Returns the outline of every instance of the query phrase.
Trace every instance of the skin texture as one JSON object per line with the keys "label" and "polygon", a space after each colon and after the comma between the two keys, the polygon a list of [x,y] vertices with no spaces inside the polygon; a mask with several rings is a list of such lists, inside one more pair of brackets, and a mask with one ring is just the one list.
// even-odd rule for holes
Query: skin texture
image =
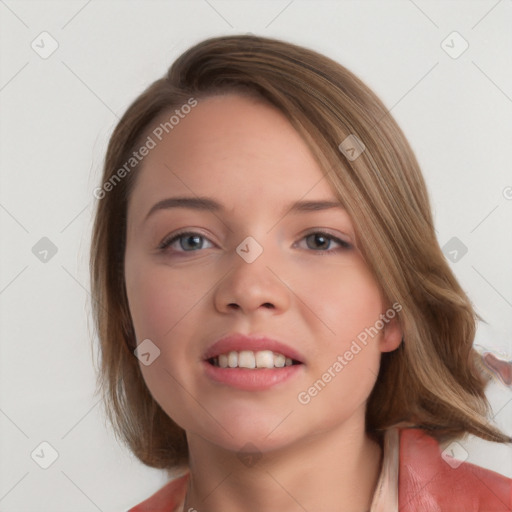
{"label": "skin texture", "polygon": [[[368,511],[380,468],[381,448],[364,433],[365,403],[376,381],[381,353],[398,348],[402,335],[397,319],[389,321],[306,406],[296,399],[330,368],[364,329],[372,326],[390,307],[357,247],[356,233],[346,212],[340,208],[286,214],[286,205],[299,200],[338,200],[303,140],[279,110],[250,98],[230,94],[203,99],[145,158],[129,202],[125,262],[126,288],[138,344],[148,337],[160,350],[160,355],[150,366],[140,365],[148,388],[163,410],[188,433],[191,477],[185,508],[194,507],[201,512],[241,510],[322,511],[343,510]],[[304,363],[292,378],[266,391],[244,391],[211,381],[204,373],[202,355],[210,345],[225,334],[264,334],[297,349]],[[161,209],[146,217],[155,202],[176,196],[209,196],[224,205],[224,212],[197,211],[184,208]],[[264,251],[250,264],[234,251],[247,236],[253,237]],[[163,239],[181,230],[197,232],[203,238],[177,240],[164,250],[158,248]],[[350,244],[350,248],[309,235],[321,230]]]}

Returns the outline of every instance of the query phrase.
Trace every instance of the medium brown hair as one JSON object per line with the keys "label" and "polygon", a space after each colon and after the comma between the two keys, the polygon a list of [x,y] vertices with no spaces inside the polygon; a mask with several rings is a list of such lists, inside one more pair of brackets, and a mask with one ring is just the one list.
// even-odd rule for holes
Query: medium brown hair
{"label": "medium brown hair", "polygon": [[[247,35],[210,38],[188,49],[174,63],[164,77],[154,82],[131,104],[113,132],[107,150],[102,182],[112,184],[98,201],[91,247],[91,285],[94,319],[99,338],[101,359],[98,383],[116,433],[145,465],[167,469],[187,462],[188,453],[184,431],[173,422],[150,395],[133,352],[136,344],[125,288],[124,268],[127,204],[141,163],[114,179],[158,119],[194,98],[200,99],[216,94],[250,92],[278,108],[305,140],[353,222],[361,252],[390,303],[397,302],[403,307],[397,316],[405,338],[397,350],[382,355],[380,373],[367,405],[366,429],[374,433],[402,422],[424,428],[441,441],[471,433],[489,441],[508,442],[512,440],[487,422],[489,406],[484,393],[485,382],[475,365],[477,354],[472,347],[478,316],[449,268],[436,239],[427,191],[418,163],[402,131],[378,97],[354,75],[338,63],[314,51],[279,40]],[[365,150],[354,160],[338,147],[351,134],[364,144]]]}

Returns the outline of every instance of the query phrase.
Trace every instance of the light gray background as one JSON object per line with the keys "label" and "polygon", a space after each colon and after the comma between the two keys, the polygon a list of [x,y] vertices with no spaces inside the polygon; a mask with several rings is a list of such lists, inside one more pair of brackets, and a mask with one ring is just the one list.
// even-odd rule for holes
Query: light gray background
{"label": "light gray background", "polygon": [[[99,184],[102,161],[111,130],[130,102],[151,82],[160,76],[183,50],[209,36],[248,32],[280,38],[316,49],[339,61],[363,79],[383,100],[402,127],[415,150],[428,182],[441,246],[455,236],[469,251],[450,264],[487,324],[479,330],[477,342],[512,360],[512,175],[510,171],[512,112],[512,1],[464,1],[303,1],[196,0],[190,1],[26,1],[0,0],[1,67],[0,86],[1,189],[0,200],[1,251],[0,301],[1,321],[0,432],[0,508],[1,512],[120,511],[145,498],[165,482],[167,474],[144,467],[116,442],[105,423],[99,399],[93,396],[94,380],[91,346],[93,335],[89,318],[88,253],[94,198],[91,191]],[[471,461],[512,476],[512,450],[503,446],[471,439],[462,443]],[[488,388],[497,424],[512,435],[512,391],[494,383]],[[31,250],[45,236],[57,247],[57,253],[43,262]],[[44,60],[30,45],[50,49],[49,36],[39,36],[45,30],[59,43],[56,51]],[[46,440],[59,455],[47,470],[36,464],[50,461],[51,449],[39,446]],[[470,47],[456,59],[464,41],[451,33],[456,30]]]}

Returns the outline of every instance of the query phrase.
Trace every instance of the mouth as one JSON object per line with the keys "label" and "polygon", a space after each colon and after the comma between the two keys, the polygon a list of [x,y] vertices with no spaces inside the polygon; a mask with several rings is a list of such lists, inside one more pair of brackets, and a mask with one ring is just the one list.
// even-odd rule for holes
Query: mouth
{"label": "mouth", "polygon": [[305,366],[301,355],[288,345],[264,336],[234,334],[220,339],[209,348],[202,358],[206,376],[216,384],[247,391],[262,391],[284,383],[292,379],[303,371]]}
{"label": "mouth", "polygon": [[257,351],[247,350],[235,351],[233,350],[208,359],[206,361],[214,367],[225,368],[243,368],[252,370],[282,368],[290,366],[302,364],[302,363],[281,353],[270,350],[261,350]]}

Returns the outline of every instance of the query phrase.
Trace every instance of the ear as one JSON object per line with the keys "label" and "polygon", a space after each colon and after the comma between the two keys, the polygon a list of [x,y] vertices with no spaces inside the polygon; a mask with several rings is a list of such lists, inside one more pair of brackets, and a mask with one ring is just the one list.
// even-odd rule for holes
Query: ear
{"label": "ear", "polygon": [[383,326],[382,335],[380,341],[380,348],[381,352],[390,352],[396,350],[400,345],[402,341],[403,337],[403,333],[397,316],[393,316],[395,317],[387,320],[389,321]]}

